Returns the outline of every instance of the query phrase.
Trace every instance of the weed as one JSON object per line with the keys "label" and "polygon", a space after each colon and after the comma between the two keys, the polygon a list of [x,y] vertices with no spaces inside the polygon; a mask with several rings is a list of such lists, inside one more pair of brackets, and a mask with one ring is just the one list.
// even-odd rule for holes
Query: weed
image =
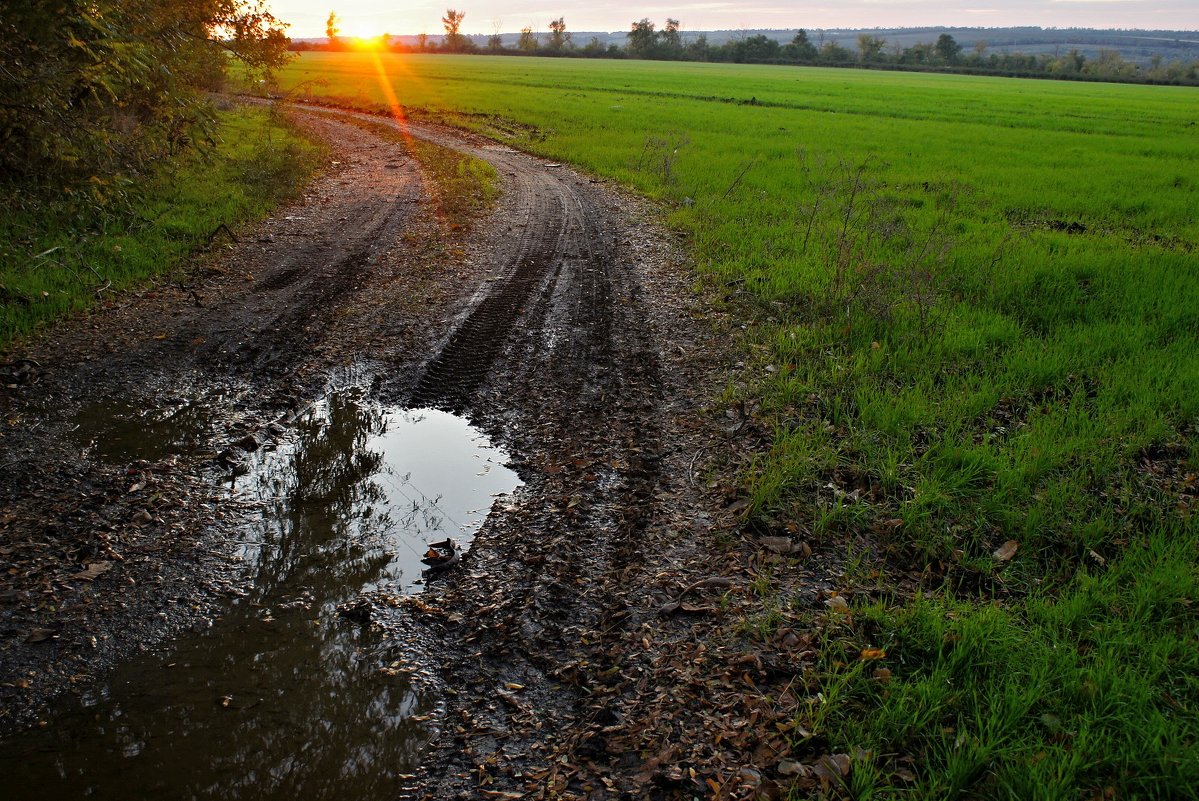
{"label": "weed", "polygon": [[690,144],[690,138],[684,134],[675,134],[668,137],[654,136],[646,136],[640,154],[633,169],[646,172],[656,177],[664,184],[673,184],[677,182],[675,167],[681,150]]}

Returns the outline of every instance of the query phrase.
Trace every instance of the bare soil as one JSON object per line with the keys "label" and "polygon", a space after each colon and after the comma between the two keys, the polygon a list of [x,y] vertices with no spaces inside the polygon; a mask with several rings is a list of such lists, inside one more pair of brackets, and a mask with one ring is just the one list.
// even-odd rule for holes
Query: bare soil
{"label": "bare soil", "polygon": [[[229,558],[239,523],[254,511],[237,507],[218,483],[251,451],[284,434],[296,411],[340,380],[365,381],[386,404],[441,407],[465,415],[507,447],[525,486],[492,513],[459,566],[398,607],[377,604],[374,619],[401,638],[432,644],[446,704],[413,791],[414,797],[684,797],[711,793],[713,775],[729,798],[768,791],[766,771],[786,749],[776,732],[748,735],[745,719],[765,720],[730,682],[770,679],[770,665],[706,645],[748,582],[728,473],[734,453],[759,444],[752,420],[708,406],[728,379],[729,316],[697,295],[671,237],[651,224],[651,209],[604,184],[486,140],[433,126],[413,126],[412,134],[486,158],[501,174],[504,193],[495,211],[467,230],[452,231],[439,217],[418,165],[398,143],[333,114],[309,110],[297,115],[312,132],[335,144],[335,160],[302,200],[194,262],[186,271],[59,326],[8,355],[13,382],[0,392],[4,423],[0,452],[0,550],[8,569],[0,578],[0,731],[14,732],[39,720],[53,696],[84,687],[124,654],[206,624],[222,594],[236,594],[243,575]],[[186,436],[151,462],[102,455],[91,418],[108,404],[130,409],[201,408]],[[716,708],[711,682],[724,682],[736,709]],[[712,741],[710,720],[744,721]]]}

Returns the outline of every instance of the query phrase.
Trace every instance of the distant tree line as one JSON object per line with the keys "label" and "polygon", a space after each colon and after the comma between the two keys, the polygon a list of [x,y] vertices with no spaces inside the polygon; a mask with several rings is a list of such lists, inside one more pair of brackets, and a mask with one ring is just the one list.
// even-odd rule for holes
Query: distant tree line
{"label": "distant tree line", "polygon": [[[660,30],[648,17],[632,23],[624,46],[602,43],[596,36],[581,44],[573,40],[562,17],[550,21],[548,35],[536,34],[530,26],[522,29],[514,46],[507,46],[498,31],[482,47],[458,32],[465,13],[450,9],[443,21],[445,36],[438,41],[422,33],[415,44],[397,41],[385,35],[386,47],[397,52],[428,52],[599,58],[629,58],[663,60],[852,67],[899,70],[956,72],[991,75],[1126,82],[1199,85],[1199,61],[1165,60],[1156,55],[1147,66],[1125,60],[1115,48],[1100,49],[1097,56],[1089,57],[1074,48],[1061,53],[990,52],[986,41],[976,42],[967,52],[949,33],[942,33],[933,41],[904,47],[868,33],[861,33],[853,50],[834,41],[816,41],[802,28],[786,43],[762,34],[735,38],[720,44],[710,44],[706,35],[685,36],[678,20],[669,18]],[[294,43],[293,50],[352,49],[354,42],[341,40],[332,30],[327,44]]]}

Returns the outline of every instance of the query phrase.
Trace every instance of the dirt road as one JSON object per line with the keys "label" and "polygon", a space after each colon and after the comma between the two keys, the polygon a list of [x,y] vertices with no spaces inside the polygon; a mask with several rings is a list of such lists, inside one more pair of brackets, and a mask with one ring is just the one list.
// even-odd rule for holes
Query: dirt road
{"label": "dirt road", "polygon": [[440,667],[447,706],[413,791],[433,797],[537,788],[553,797],[594,795],[596,776],[632,789],[655,773],[604,740],[638,724],[630,716],[655,661],[650,627],[685,639],[690,624],[661,619],[661,607],[708,564],[707,537],[721,515],[721,498],[699,479],[718,429],[703,405],[719,387],[722,319],[695,300],[672,247],[639,204],[564,168],[446,128],[415,127],[412,134],[485,158],[500,172],[504,193],[495,211],[466,231],[450,231],[438,218],[416,163],[396,142],[325,112],[303,112],[304,125],[336,145],[332,167],[299,202],[199,260],[193,271],[62,325],[14,355],[37,365],[0,396],[7,423],[0,462],[0,545],[11,567],[0,590],[2,728],[12,732],[36,719],[51,696],[85,686],[124,654],[203,623],[217,601],[245,578],[228,560],[228,543],[249,512],[233,507],[215,483],[250,451],[286,433],[295,410],[337,383],[364,383],[383,402],[463,413],[508,448],[525,485],[505,507],[491,515],[462,564],[407,605],[375,610],[376,620],[398,636],[420,629]]}

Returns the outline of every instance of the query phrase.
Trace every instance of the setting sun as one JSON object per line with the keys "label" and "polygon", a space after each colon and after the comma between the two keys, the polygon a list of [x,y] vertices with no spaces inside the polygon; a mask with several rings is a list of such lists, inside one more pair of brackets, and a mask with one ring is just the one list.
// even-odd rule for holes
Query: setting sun
{"label": "setting sun", "polygon": [[385,48],[387,43],[384,35],[377,35],[373,36],[357,36],[351,37],[350,42],[354,48],[362,50],[381,50]]}

